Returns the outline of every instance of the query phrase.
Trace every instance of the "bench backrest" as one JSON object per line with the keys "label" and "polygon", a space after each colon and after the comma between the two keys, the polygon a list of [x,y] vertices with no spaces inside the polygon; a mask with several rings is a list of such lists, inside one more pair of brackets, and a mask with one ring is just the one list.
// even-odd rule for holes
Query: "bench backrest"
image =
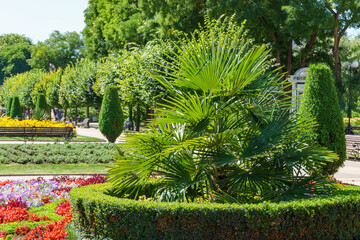
{"label": "bench backrest", "polygon": [[72,127],[0,127],[0,136],[27,136],[31,137],[38,136],[50,136],[48,137],[57,136],[62,136],[69,137],[72,135],[73,129]]}

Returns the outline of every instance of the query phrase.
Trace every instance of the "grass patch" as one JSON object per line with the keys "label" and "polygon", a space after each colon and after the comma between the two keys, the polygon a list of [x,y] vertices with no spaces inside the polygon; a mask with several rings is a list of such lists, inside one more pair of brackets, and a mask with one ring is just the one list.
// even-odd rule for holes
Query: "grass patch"
{"label": "grass patch", "polygon": [[[32,138],[26,137],[27,138],[21,137],[0,137],[0,141],[41,141],[58,142],[62,142],[66,141],[64,137],[36,137]],[[103,139],[92,137],[78,135],[75,137],[71,138],[70,142],[107,142]]]}
{"label": "grass patch", "polygon": [[83,173],[106,173],[108,168],[109,164],[25,164],[27,165],[19,164],[0,164],[0,174],[60,174]]}

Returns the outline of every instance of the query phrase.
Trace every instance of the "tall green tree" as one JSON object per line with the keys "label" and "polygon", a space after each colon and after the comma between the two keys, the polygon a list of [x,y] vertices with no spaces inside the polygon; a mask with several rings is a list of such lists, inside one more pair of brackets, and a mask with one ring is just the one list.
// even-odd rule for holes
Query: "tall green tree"
{"label": "tall green tree", "polygon": [[38,42],[35,46],[32,47],[31,54],[31,59],[28,61],[31,67],[34,68],[43,69],[47,71],[53,71],[59,68],[64,68],[71,63],[75,63],[79,59],[83,57],[84,47],[84,42],[81,37],[77,32],[69,32],[61,33],[58,31],[53,31],[48,39],[42,42]]}
{"label": "tall green tree", "polygon": [[[90,0],[88,8],[85,12],[85,18],[86,26],[83,32],[87,46],[89,56],[93,58],[99,58],[107,55],[112,51],[116,51],[131,43],[143,45],[155,38],[171,38],[176,36],[177,31],[189,33],[198,28],[199,24],[203,23],[207,14],[217,18],[224,14],[231,17],[234,13],[236,21],[240,24],[245,20],[249,36],[253,38],[256,43],[265,44],[273,50],[273,55],[276,60],[277,67],[284,67],[281,71],[291,74],[298,68],[304,67],[312,62],[311,57],[320,51],[314,49],[317,43],[331,36],[330,32],[333,27],[331,14],[321,0],[278,0],[274,1],[262,0],[255,1],[251,0],[240,1],[236,0],[208,0],[204,1],[190,0],[170,0],[166,1],[148,0],[137,1],[131,0],[122,1],[98,0]],[[316,62],[323,55],[317,54]],[[297,48],[295,53],[294,46]]]}
{"label": "tall green tree", "polygon": [[[61,82],[59,90],[59,104],[65,108],[75,108],[75,119],[77,116],[77,107],[85,107],[96,106],[101,103],[101,97],[97,96],[93,86],[96,80],[96,75],[98,64],[95,62],[88,59],[82,59],[74,64],[68,65],[65,69],[61,78]],[[89,116],[89,111],[87,111],[87,116]]]}
{"label": "tall green tree", "polygon": [[46,74],[43,70],[42,70],[35,69],[30,71],[25,75],[23,80],[19,86],[17,90],[17,94],[23,107],[30,108],[34,108],[36,103],[36,99],[32,97],[32,92],[38,82],[39,82],[43,79]]}
{"label": "tall green tree", "polygon": [[359,26],[360,18],[360,0],[321,0],[325,7],[328,12],[332,15],[332,19],[331,23],[333,35],[333,47],[332,51],[334,59],[335,73],[336,81],[336,85],[339,90],[344,89],[342,85],[341,78],[341,69],[340,48],[339,50],[341,40],[345,34],[346,30],[350,27],[355,27]]}
{"label": "tall green tree", "polygon": [[0,90],[1,103],[4,104],[2,105],[8,104],[8,100],[12,97],[18,95],[18,94],[20,87],[25,80],[27,79],[29,72],[23,72],[25,73],[18,74],[8,78],[6,78]]}
{"label": "tall green tree", "polygon": [[175,0],[167,1],[145,0],[140,1],[132,0],[90,0],[88,7],[85,11],[85,21],[86,25],[82,33],[85,38],[87,52],[87,56],[93,59],[99,59],[108,55],[110,52],[122,49],[130,43],[144,46],[148,42],[157,38],[167,38],[174,35],[175,29],[189,33],[198,27],[199,23],[203,22],[205,10],[203,1],[187,0]]}
{"label": "tall green tree", "polygon": [[16,74],[25,72],[30,70],[31,68],[27,61],[31,56],[31,46],[32,44],[30,39],[22,35],[16,34],[7,34],[3,35],[0,35],[0,84],[2,84],[5,78]]}
{"label": "tall green tree", "polygon": [[[271,47],[278,67],[285,67],[281,70],[290,74],[299,68],[304,67],[308,64],[309,58],[313,53],[313,49],[318,39],[326,37],[328,33],[326,30],[330,28],[329,24],[330,16],[319,1],[307,0],[278,0],[274,1],[262,0],[255,1],[249,0],[240,1],[234,0],[225,1],[209,0],[209,10],[213,16],[219,16],[225,13],[229,16],[236,14],[235,19],[240,23],[246,20],[245,26],[248,30],[249,36],[253,38],[256,43],[265,44]],[[295,56],[293,47],[296,45],[298,54]]]}
{"label": "tall green tree", "polygon": [[55,72],[50,74],[52,75],[49,76],[49,82],[45,91],[46,99],[48,104],[53,107],[60,108],[62,107],[60,103],[59,96],[60,85],[61,83],[62,69],[59,69]]}
{"label": "tall green tree", "polygon": [[144,47],[135,47],[130,50],[124,50],[117,54],[113,54],[104,60],[99,66],[97,74],[97,79],[94,85],[94,89],[98,95],[102,96],[106,87],[110,84],[118,85],[120,98],[122,102],[129,106],[129,121],[132,122],[131,115],[132,107],[136,108],[136,130],[139,131],[140,125],[140,107],[151,107],[155,105],[155,101],[163,96],[165,89],[159,82],[155,80],[149,72],[153,72],[156,69],[160,71],[164,67],[162,67],[156,63],[168,64],[166,62],[158,60],[162,57],[164,58],[170,47],[166,42],[158,41],[151,41]]}

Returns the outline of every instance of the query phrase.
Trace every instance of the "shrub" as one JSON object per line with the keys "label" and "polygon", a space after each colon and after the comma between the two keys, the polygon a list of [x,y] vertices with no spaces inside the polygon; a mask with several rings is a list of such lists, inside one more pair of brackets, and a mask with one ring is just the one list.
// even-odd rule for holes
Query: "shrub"
{"label": "shrub", "polygon": [[15,96],[14,98],[13,96],[12,104],[11,108],[10,117],[13,119],[17,117],[20,119],[18,120],[22,120],[23,116],[22,115],[22,110],[20,104],[19,97]]}
{"label": "shrub", "polygon": [[48,118],[49,116],[49,112],[48,105],[46,101],[45,95],[43,93],[39,93],[41,94],[38,94],[36,104],[34,116],[34,118],[38,120],[42,120]]}
{"label": "shrub", "polygon": [[182,43],[172,65],[165,71],[173,74],[158,80],[166,86],[169,97],[163,100],[156,112],[157,118],[152,119],[143,133],[126,134],[116,158],[116,162],[110,170],[110,177],[120,191],[125,187],[131,186],[134,191],[138,191],[148,180],[150,175],[155,172],[164,177],[157,180],[160,184],[153,197],[162,201],[192,201],[197,198],[212,199],[216,197],[219,201],[230,202],[238,202],[279,198],[284,199],[300,197],[307,193],[326,189],[325,177],[318,174],[325,161],[336,160],[337,155],[326,149],[318,147],[308,132],[316,126],[315,121],[304,114],[289,114],[289,102],[285,100],[288,93],[283,88],[288,84],[277,71],[269,71],[271,64],[269,53],[264,46],[255,46],[244,37],[244,29],[229,19],[215,21],[207,20],[207,25],[196,34],[197,38],[186,38]]}
{"label": "shrub", "polygon": [[109,142],[115,142],[118,136],[119,137],[123,130],[124,118],[119,99],[117,87],[113,86],[107,86],[104,97],[102,102],[100,114],[99,119],[99,129],[103,135],[107,138]]}
{"label": "shrub", "polygon": [[304,89],[304,94],[302,98],[302,102],[300,108],[300,113],[308,113],[317,119],[318,126],[314,129],[315,139],[319,144],[333,151],[339,155],[338,160],[329,163],[323,168],[324,174],[331,174],[335,173],[345,160],[346,156],[346,148],[345,133],[339,104],[332,74],[330,68],[322,64],[312,65],[311,64]]}
{"label": "shrub", "polygon": [[9,159],[4,156],[0,156],[0,164],[8,164],[9,163]]}
{"label": "shrub", "polygon": [[6,114],[9,118],[10,117],[11,109],[13,99],[11,96],[8,100],[6,110]]}
{"label": "shrub", "polygon": [[82,188],[72,189],[70,193],[70,199],[75,214],[73,223],[88,237],[94,237],[98,239],[153,239],[241,239],[291,239],[295,240],[308,239],[358,239],[360,223],[360,193],[359,187],[349,186],[345,187],[329,197],[314,197],[310,199],[276,203],[266,202],[255,204],[170,203],[124,199],[113,197],[104,193],[111,187],[107,184],[99,184]]}

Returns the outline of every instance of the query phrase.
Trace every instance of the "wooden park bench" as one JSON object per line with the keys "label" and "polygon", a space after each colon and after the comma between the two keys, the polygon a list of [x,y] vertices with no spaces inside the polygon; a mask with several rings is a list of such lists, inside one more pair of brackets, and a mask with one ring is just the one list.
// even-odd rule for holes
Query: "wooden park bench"
{"label": "wooden park bench", "polygon": [[0,136],[9,137],[24,137],[24,138],[28,137],[32,138],[37,137],[65,137],[67,140],[71,138],[73,132],[73,128],[71,127],[0,127]]}

